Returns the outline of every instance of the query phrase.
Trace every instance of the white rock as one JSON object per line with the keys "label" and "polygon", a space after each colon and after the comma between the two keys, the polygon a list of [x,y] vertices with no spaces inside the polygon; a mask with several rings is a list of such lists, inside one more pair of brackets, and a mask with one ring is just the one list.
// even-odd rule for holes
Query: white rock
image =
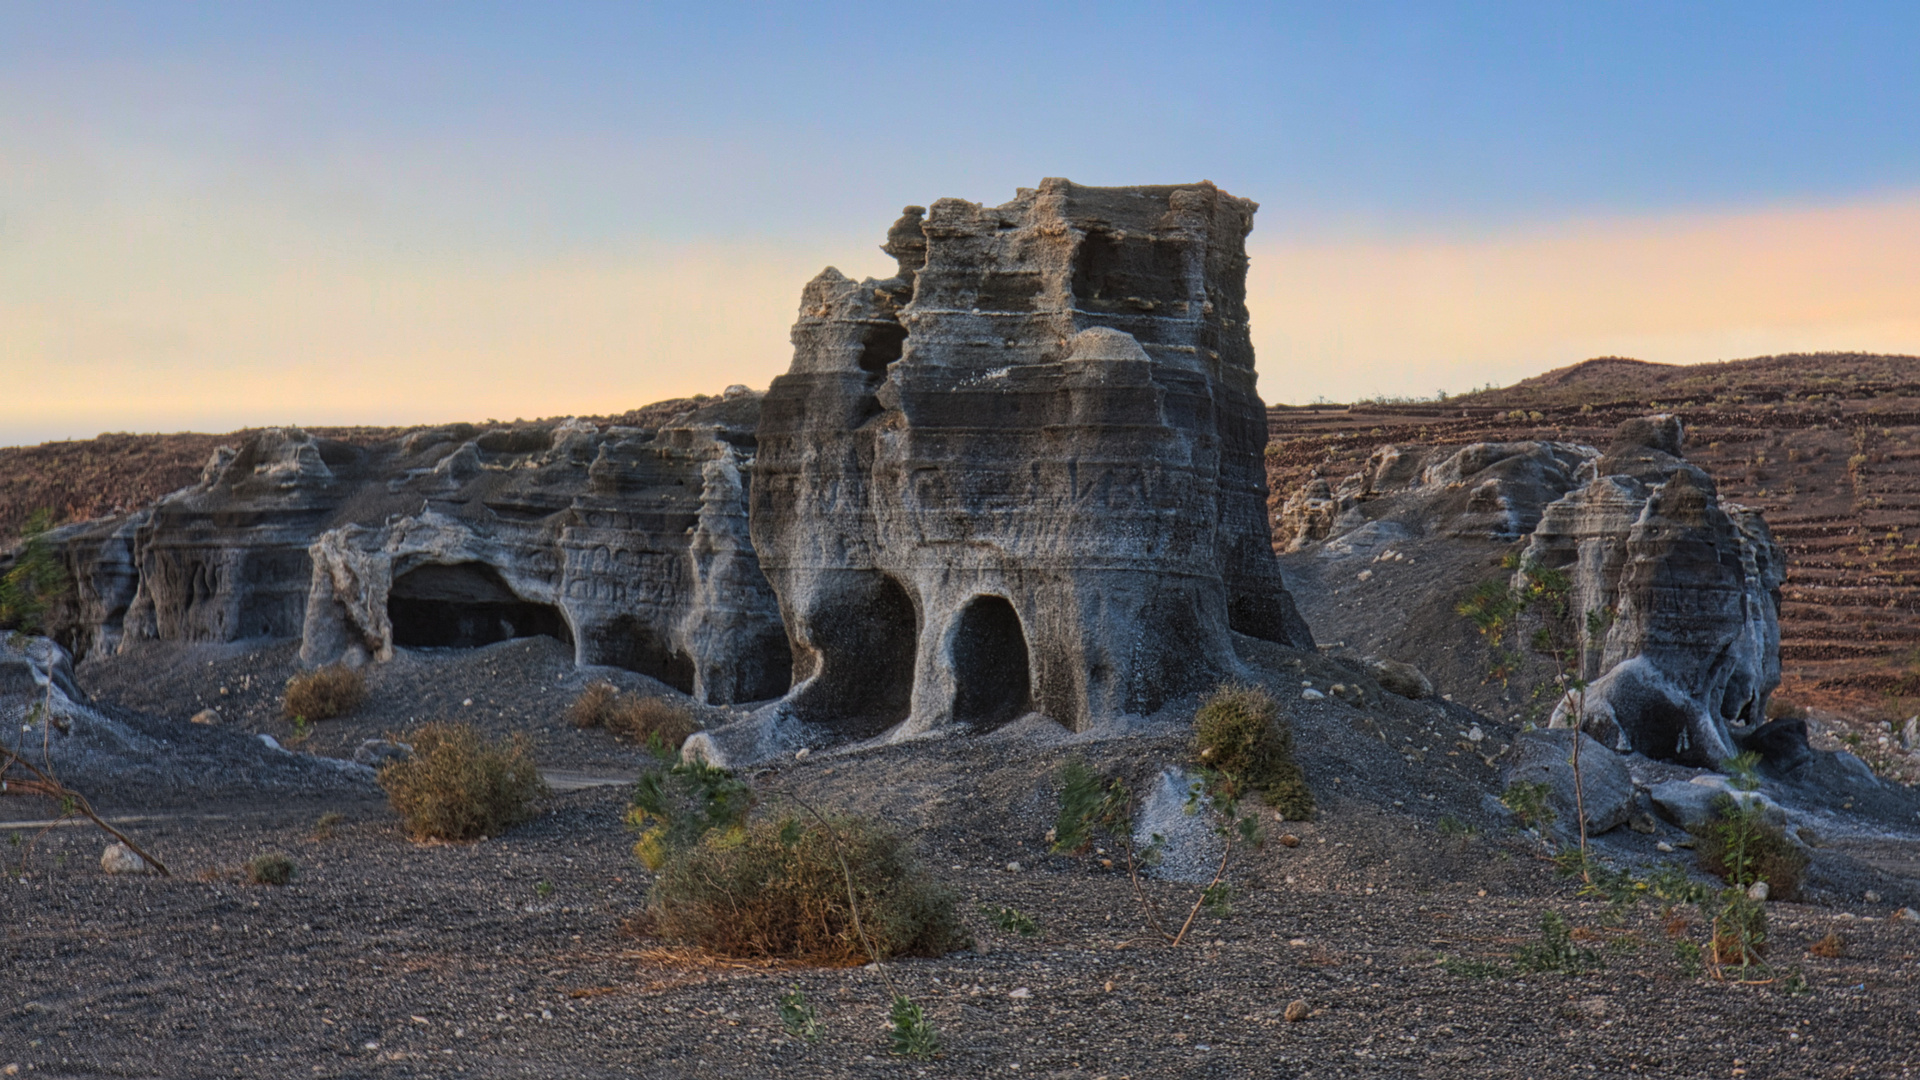
{"label": "white rock", "polygon": [[193,715],[189,721],[194,724],[212,726],[217,726],[223,721],[218,711],[212,708],[206,708]]}
{"label": "white rock", "polygon": [[1747,890],[1748,898],[1755,901],[1765,901],[1769,898],[1770,888],[1766,881],[1762,880],[1753,883]]}
{"label": "white rock", "polygon": [[1673,845],[1665,841],[1660,841],[1656,843],[1656,850],[1665,853],[1672,853],[1676,850]]}
{"label": "white rock", "polygon": [[1032,997],[1032,992],[1030,988],[1026,987],[1018,987],[1009,992],[1009,997],[1024,999]]}
{"label": "white rock", "polygon": [[1469,729],[1466,736],[1469,742],[1478,743],[1484,740],[1486,736],[1482,728],[1478,725],[1474,724]]}
{"label": "white rock", "polygon": [[156,872],[152,864],[124,844],[116,841],[106,846],[100,861],[101,870],[109,874],[150,874]]}
{"label": "white rock", "polygon": [[803,747],[795,752],[795,760],[806,760],[810,755],[810,748]]}
{"label": "white rock", "polygon": [[1326,694],[1318,690],[1310,687],[1302,691],[1301,698],[1304,700],[1314,701],[1325,700]]}

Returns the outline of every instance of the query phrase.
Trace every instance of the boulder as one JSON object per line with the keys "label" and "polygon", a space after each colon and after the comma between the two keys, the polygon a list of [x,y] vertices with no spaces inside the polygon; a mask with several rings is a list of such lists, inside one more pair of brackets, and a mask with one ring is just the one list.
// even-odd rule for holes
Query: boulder
{"label": "boulder", "polygon": [[1786,810],[1769,797],[1758,792],[1742,792],[1734,790],[1721,777],[1704,775],[1690,780],[1670,780],[1654,785],[1649,793],[1655,809],[1662,818],[1684,829],[1692,830],[1713,820],[1719,799],[1730,797],[1741,803],[1760,808],[1767,821],[1778,826],[1787,822]]}
{"label": "boulder", "polygon": [[376,769],[389,763],[408,760],[413,756],[413,748],[410,744],[388,739],[366,739],[361,742],[354,752],[353,759],[357,763]]}
{"label": "boulder", "polygon": [[1513,744],[1514,759],[1503,774],[1502,784],[1545,783],[1549,788],[1549,802],[1555,813],[1556,829],[1567,835],[1576,834],[1579,817],[1576,807],[1583,801],[1588,835],[1597,835],[1633,821],[1636,809],[1636,790],[1622,758],[1587,735],[1581,734],[1580,795],[1577,801],[1571,759],[1573,734],[1570,730],[1522,733]]}
{"label": "boulder", "polygon": [[1176,766],[1164,767],[1144,793],[1134,820],[1133,844],[1137,852],[1155,848],[1160,858],[1150,871],[1153,877],[1193,884],[1206,884],[1218,870],[1224,842],[1214,827],[1210,800],[1197,794],[1202,778]]}
{"label": "boulder", "polygon": [[1419,700],[1433,696],[1434,687],[1426,675],[1413,665],[1392,659],[1370,658],[1367,662],[1367,670],[1381,688],[1398,696],[1412,700]]}
{"label": "boulder", "polygon": [[115,841],[107,845],[103,852],[100,862],[101,870],[107,874],[122,875],[155,874],[159,871],[151,863],[125,844]]}

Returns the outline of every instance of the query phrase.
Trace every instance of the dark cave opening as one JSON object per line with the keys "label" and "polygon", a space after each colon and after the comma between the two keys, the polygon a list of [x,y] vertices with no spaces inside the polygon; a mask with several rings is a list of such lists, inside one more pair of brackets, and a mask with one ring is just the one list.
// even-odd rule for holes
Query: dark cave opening
{"label": "dark cave opening", "polygon": [[846,734],[860,737],[875,734],[906,718],[910,714],[920,616],[910,595],[899,582],[884,574],[852,572],[835,576],[834,588],[822,590],[822,599],[810,619],[813,647],[824,666],[800,707],[807,718],[832,724]]}
{"label": "dark cave opening", "polygon": [[868,324],[862,335],[862,349],[858,364],[863,371],[875,375],[884,375],[888,366],[902,357],[908,329],[898,323],[877,323]]}
{"label": "dark cave opening", "polygon": [[571,645],[573,636],[558,607],[525,600],[509,589],[496,570],[480,562],[453,564],[427,564],[395,578],[387,604],[394,645],[409,647],[472,648],[518,638],[546,635]]}
{"label": "dark cave opening", "polygon": [[979,730],[990,730],[1018,718],[1028,710],[1032,699],[1028,647],[1017,613],[1006,599],[998,596],[981,596],[970,602],[960,615],[951,646],[951,659],[956,683],[954,718]]}
{"label": "dark cave opening", "polygon": [[621,615],[610,622],[600,640],[599,662],[652,677],[686,694],[692,694],[695,686],[695,670],[693,661],[684,650],[677,649],[665,635],[631,615]]}

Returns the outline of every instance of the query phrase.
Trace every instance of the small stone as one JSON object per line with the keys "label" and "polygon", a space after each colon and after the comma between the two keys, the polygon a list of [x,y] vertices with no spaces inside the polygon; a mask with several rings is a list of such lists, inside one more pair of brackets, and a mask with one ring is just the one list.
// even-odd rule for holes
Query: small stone
{"label": "small stone", "polygon": [[1303,700],[1314,701],[1324,700],[1327,695],[1319,690],[1311,688],[1308,688],[1302,691],[1301,697]]}
{"label": "small stone", "polygon": [[1467,738],[1469,742],[1478,743],[1482,741],[1486,738],[1484,731],[1479,725],[1476,724],[1471,726],[1467,733]]}
{"label": "small stone", "polygon": [[392,762],[408,760],[414,754],[411,744],[385,739],[368,739],[362,741],[354,753],[353,760],[357,763],[377,768]]}
{"label": "small stone", "polygon": [[1011,998],[1022,999],[1032,998],[1032,992],[1030,988],[1026,987],[1018,987],[1009,992],[1008,996]]}
{"label": "small stone", "polygon": [[117,841],[107,845],[100,860],[100,865],[103,872],[110,874],[153,874],[157,870],[145,859],[126,845]]}
{"label": "small stone", "polygon": [[1676,850],[1674,846],[1666,841],[1663,840],[1656,843],[1656,850],[1663,853],[1672,853]]}
{"label": "small stone", "polygon": [[1876,891],[1868,890],[1863,893],[1863,900],[1867,903],[1877,903],[1881,902],[1881,896]]}
{"label": "small stone", "polygon": [[1364,582],[1370,580],[1374,572],[1370,569],[1360,571],[1357,575],[1357,581]]}
{"label": "small stone", "polygon": [[189,721],[194,724],[212,726],[217,726],[222,723],[222,718],[218,711],[212,708],[207,708],[195,713]]}
{"label": "small stone", "polygon": [[1005,869],[1011,873],[1017,873],[1022,871],[1022,865],[1017,861],[1009,861],[1006,865]]}
{"label": "small stone", "polygon": [[806,760],[810,755],[810,748],[803,747],[795,752],[795,760]]}
{"label": "small stone", "polygon": [[1290,833],[1280,835],[1278,842],[1284,847],[1291,848],[1299,847],[1301,841],[1299,837]]}
{"label": "small stone", "polygon": [[1285,1009],[1284,1017],[1287,1022],[1294,1023],[1301,1022],[1307,1019],[1310,1013],[1310,1007],[1307,1001],[1303,999],[1296,999],[1288,1004]]}
{"label": "small stone", "polygon": [[1902,907],[1896,911],[1890,916],[1890,920],[1895,921],[1920,921],[1920,912],[1916,912],[1914,908],[1910,907]]}
{"label": "small stone", "polygon": [[473,699],[469,698],[463,700],[461,704],[464,707],[471,707],[473,704]]}
{"label": "small stone", "polygon": [[1754,882],[1747,890],[1747,895],[1749,899],[1759,902],[1764,902],[1769,898],[1770,888],[1767,882],[1763,880]]}

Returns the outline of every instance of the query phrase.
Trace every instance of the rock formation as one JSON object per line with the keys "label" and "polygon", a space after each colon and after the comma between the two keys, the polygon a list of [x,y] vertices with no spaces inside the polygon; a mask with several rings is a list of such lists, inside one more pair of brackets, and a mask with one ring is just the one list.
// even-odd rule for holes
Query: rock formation
{"label": "rock formation", "polygon": [[885,247],[900,261],[897,277],[855,283],[829,268],[805,288],[790,372],[773,383],[762,411],[751,532],[795,647],[794,714],[851,733],[872,733],[911,716],[910,731],[955,723],[987,729],[1034,709],[1077,729],[1101,715],[1153,712],[1165,699],[1211,684],[1231,670],[1230,630],[1310,648],[1312,641],[1281,582],[1264,523],[1264,409],[1256,394],[1244,292],[1244,244],[1255,206],[1208,185],[1099,189],[1051,179],[997,208],[950,199],[906,210]]}
{"label": "rock formation", "polygon": [[[1661,416],[1624,424],[1607,452],[1592,464],[1594,479],[1547,508],[1526,549],[1524,559],[1570,574],[1574,612],[1612,611],[1612,624],[1595,640],[1582,633],[1584,676],[1594,681],[1585,698],[1583,729],[1619,750],[1710,767],[1735,754],[1764,725],[1767,700],[1780,681],[1778,614],[1783,565],[1759,512],[1720,501],[1710,476],[1681,459],[1683,432],[1677,418]],[[1563,703],[1554,719],[1568,724]]]}
{"label": "rock formation", "polygon": [[[1691,764],[1712,765],[1748,746],[1783,764],[1805,753],[1805,731],[1763,723],[1767,698],[1779,682],[1778,613],[1782,563],[1759,513],[1720,501],[1710,477],[1680,457],[1683,431],[1670,415],[1623,424],[1607,451],[1561,442],[1480,443],[1462,447],[1388,446],[1374,453],[1365,470],[1333,484],[1318,478],[1286,501],[1276,520],[1276,539],[1289,550],[1288,565],[1326,586],[1323,595],[1371,589],[1397,593],[1388,625],[1347,604],[1329,606],[1323,631],[1443,669],[1460,661],[1452,646],[1466,625],[1452,610],[1460,592],[1487,574],[1488,555],[1521,540],[1523,560],[1570,575],[1572,612],[1609,611],[1614,618],[1602,636],[1583,643],[1583,675],[1591,680],[1583,728],[1608,747]],[[1485,674],[1455,671],[1456,678],[1481,682]]]}

